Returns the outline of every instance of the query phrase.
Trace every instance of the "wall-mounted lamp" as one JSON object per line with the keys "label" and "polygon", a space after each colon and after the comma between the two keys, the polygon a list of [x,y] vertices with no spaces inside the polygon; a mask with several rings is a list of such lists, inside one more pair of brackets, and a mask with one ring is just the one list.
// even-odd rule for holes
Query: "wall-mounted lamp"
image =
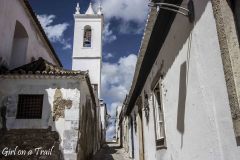
{"label": "wall-mounted lamp", "polygon": [[194,14],[194,5],[192,0],[189,0],[188,4],[188,8],[186,8],[173,4],[166,3],[156,2],[152,2],[147,5],[150,7],[160,7],[158,8],[163,9],[175,12],[183,15],[189,18],[189,21],[192,23],[194,20],[195,15]]}

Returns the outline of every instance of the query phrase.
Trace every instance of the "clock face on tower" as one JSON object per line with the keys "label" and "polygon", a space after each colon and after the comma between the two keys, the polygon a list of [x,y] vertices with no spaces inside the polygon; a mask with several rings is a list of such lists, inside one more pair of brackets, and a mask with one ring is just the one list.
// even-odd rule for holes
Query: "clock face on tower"
{"label": "clock face on tower", "polygon": [[92,37],[91,38],[92,34],[92,31],[90,26],[88,25],[84,27],[84,32],[83,43],[83,47],[91,47],[91,43]]}

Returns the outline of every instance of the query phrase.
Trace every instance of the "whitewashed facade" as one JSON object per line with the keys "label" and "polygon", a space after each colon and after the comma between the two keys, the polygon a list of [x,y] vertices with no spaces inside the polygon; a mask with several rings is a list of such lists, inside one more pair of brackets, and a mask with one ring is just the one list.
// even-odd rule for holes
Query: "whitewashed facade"
{"label": "whitewashed facade", "polygon": [[99,10],[97,14],[93,11],[91,3],[88,9],[85,14],[81,14],[80,11],[80,7],[78,6],[77,5],[76,12],[74,15],[75,24],[74,29],[74,34],[72,68],[74,70],[88,70],[92,84],[93,84],[97,85],[99,96],[101,92],[101,83],[102,49],[102,43],[103,21],[103,16],[101,12],[101,7],[99,7]]}
{"label": "whitewashed facade", "polygon": [[[124,132],[128,132],[129,139],[123,138],[123,143],[130,156],[137,160],[179,160],[199,160],[221,159],[224,160],[236,160],[240,158],[239,127],[239,101],[238,92],[240,54],[236,28],[234,20],[234,15],[230,7],[225,0],[215,1],[206,0],[202,1],[193,0],[195,18],[192,24],[188,18],[180,14],[174,14],[162,9],[159,10],[154,7],[150,11],[140,51],[134,78],[124,112],[121,125]],[[171,3],[187,7],[188,1],[186,0],[180,1],[176,0]]]}
{"label": "whitewashed facade", "polygon": [[106,141],[106,130],[108,126],[108,121],[107,123],[108,119],[108,116],[106,103],[103,102],[103,100],[100,100],[100,110],[101,126],[101,145],[103,145]]}
{"label": "whitewashed facade", "polygon": [[[73,62],[73,69],[77,69],[77,71],[63,69],[61,64],[36,17],[27,1],[16,0],[6,1],[4,0],[0,2],[0,33],[3,40],[0,45],[1,66],[0,67],[0,133],[1,137],[12,137],[12,141],[7,144],[0,143],[0,150],[7,145],[12,146],[23,142],[25,147],[29,147],[33,144],[37,143],[43,147],[49,147],[48,140],[54,145],[54,154],[50,157],[46,156],[42,158],[56,160],[63,159],[67,160],[90,159],[100,148],[101,144],[105,142],[106,123],[106,119],[107,112],[105,103],[100,104],[100,87],[102,31],[97,37],[94,34],[92,41],[94,45],[96,40],[98,43],[97,52],[97,65],[94,64],[94,70],[89,64],[87,68],[79,67],[84,63],[91,62],[94,56],[83,62]],[[93,32],[102,30],[102,17],[101,10],[95,15],[90,5],[89,9],[86,14],[91,14],[99,19],[98,25],[92,30]],[[37,136],[41,136],[39,138],[46,136],[46,141],[39,141]],[[24,137],[27,139],[20,139],[27,134],[35,136]],[[76,13],[80,17],[78,5]],[[74,56],[76,49],[77,43],[74,46]]]}
{"label": "whitewashed facade", "polygon": [[29,4],[26,0],[1,0],[0,5],[0,33],[1,37],[0,52],[0,64],[5,66],[10,69],[12,69],[28,63],[41,57],[54,64],[61,66],[61,63],[56,55],[43,30],[41,26],[31,8]]}
{"label": "whitewashed facade", "polygon": [[116,131],[116,141],[120,146],[121,144],[121,131],[120,133],[121,130],[119,124],[119,119],[121,112],[122,106],[117,106],[116,109],[116,118],[115,122],[116,128],[115,127]]}

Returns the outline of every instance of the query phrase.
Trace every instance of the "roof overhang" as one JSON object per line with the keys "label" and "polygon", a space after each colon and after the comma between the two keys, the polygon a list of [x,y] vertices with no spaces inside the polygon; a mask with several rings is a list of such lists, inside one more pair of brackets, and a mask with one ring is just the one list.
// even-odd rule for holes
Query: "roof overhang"
{"label": "roof overhang", "polygon": [[[146,81],[148,76],[157,57],[160,52],[161,49],[170,30],[172,24],[175,18],[176,14],[175,12],[170,12],[167,10],[160,9],[158,12],[156,8],[151,8],[148,19],[143,38],[138,58],[136,67],[132,84],[127,102],[127,106],[126,115],[129,115],[134,107],[136,101],[138,97],[141,93]],[[174,4],[179,5],[181,4],[183,0],[166,0],[165,3],[170,3]]]}

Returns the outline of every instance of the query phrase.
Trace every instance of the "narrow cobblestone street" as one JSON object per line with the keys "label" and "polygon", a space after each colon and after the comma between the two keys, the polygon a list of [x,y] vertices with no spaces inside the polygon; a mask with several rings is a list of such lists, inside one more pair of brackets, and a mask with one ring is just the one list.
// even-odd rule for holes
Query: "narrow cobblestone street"
{"label": "narrow cobblestone street", "polygon": [[101,150],[96,154],[92,160],[130,160],[130,159],[126,153],[123,148],[121,148],[118,144],[114,143],[107,143],[107,144],[103,146]]}

